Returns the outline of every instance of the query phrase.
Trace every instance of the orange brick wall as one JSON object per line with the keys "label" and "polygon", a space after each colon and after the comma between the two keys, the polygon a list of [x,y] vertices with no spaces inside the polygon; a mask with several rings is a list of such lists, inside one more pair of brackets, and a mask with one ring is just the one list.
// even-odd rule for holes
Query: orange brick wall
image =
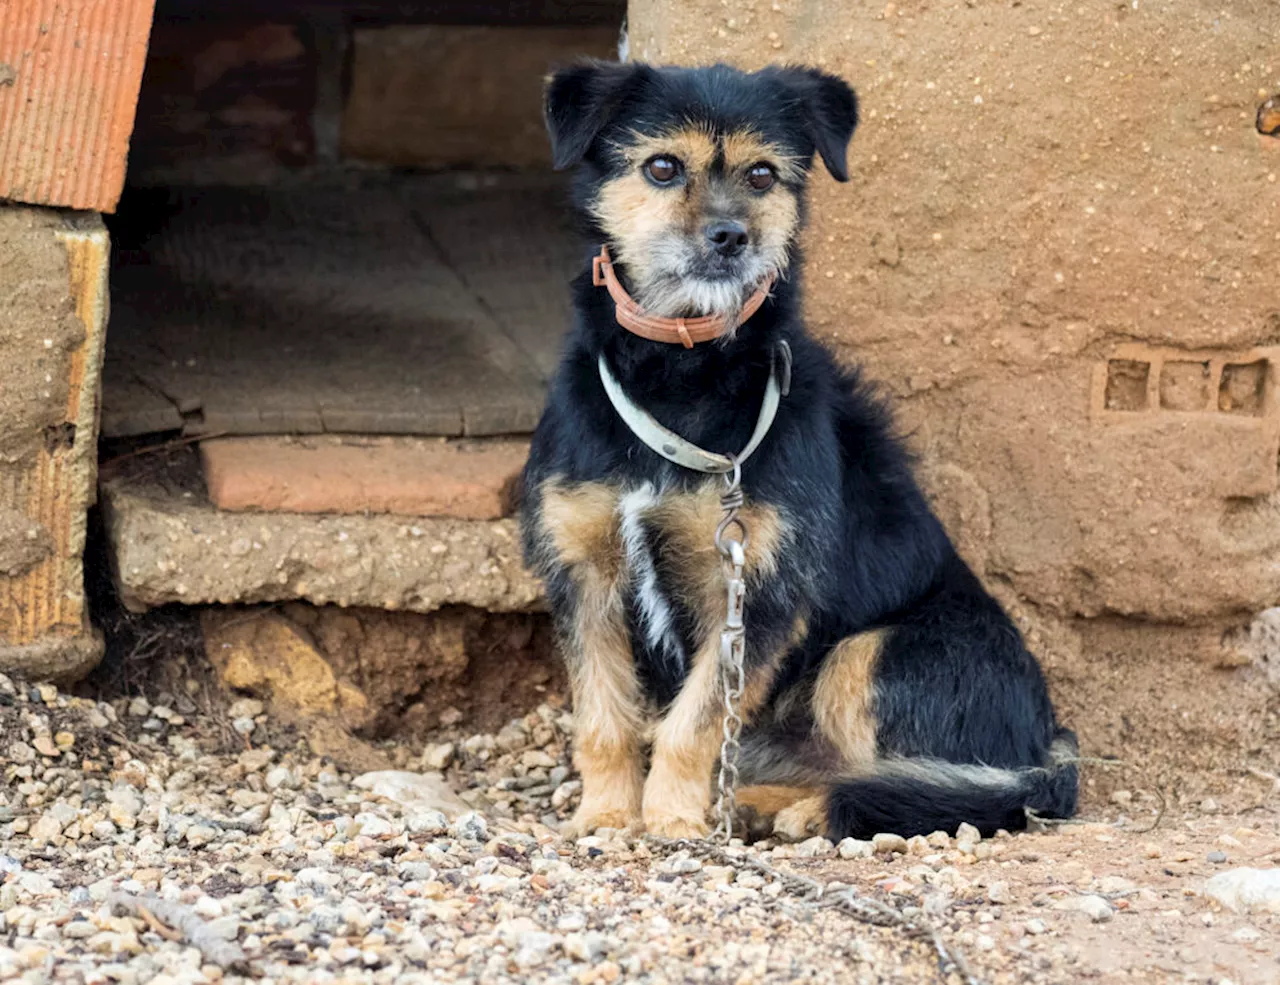
{"label": "orange brick wall", "polygon": [[29,203],[113,212],[123,186],[128,148],[155,0],[8,0],[0,4],[0,197]]}

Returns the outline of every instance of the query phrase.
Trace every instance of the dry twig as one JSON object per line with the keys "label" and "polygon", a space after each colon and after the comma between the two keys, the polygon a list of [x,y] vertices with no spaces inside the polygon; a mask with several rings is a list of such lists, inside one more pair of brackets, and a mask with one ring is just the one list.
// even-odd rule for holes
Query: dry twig
{"label": "dry twig", "polygon": [[247,963],[247,956],[237,943],[221,939],[211,932],[207,923],[188,907],[150,894],[143,897],[121,891],[110,894],[109,902],[112,907],[143,919],[160,935],[170,940],[185,941],[199,950],[209,962],[224,968],[242,966]]}

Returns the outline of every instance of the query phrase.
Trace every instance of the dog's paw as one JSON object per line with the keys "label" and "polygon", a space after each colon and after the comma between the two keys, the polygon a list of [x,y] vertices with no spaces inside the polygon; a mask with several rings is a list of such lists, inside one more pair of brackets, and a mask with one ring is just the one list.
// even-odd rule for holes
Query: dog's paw
{"label": "dog's paw", "polygon": [[560,833],[566,840],[573,840],[590,835],[599,828],[626,829],[636,833],[642,829],[641,820],[637,814],[624,808],[593,808],[583,804],[570,820],[561,825]]}
{"label": "dog's paw", "polygon": [[823,834],[826,828],[826,802],[824,797],[810,797],[795,803],[779,812],[774,819],[773,832],[775,836],[791,841],[802,841],[814,836]]}
{"label": "dog's paw", "polygon": [[710,829],[704,818],[695,816],[657,815],[645,817],[645,826],[648,833],[657,837],[674,840],[686,839],[697,840],[706,838]]}

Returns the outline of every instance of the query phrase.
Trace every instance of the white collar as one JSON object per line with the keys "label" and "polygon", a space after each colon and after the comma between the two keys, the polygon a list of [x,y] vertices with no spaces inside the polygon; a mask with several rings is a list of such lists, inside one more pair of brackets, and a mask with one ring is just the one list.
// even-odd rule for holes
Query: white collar
{"label": "white collar", "polygon": [[657,454],[678,465],[696,471],[715,474],[727,473],[743,463],[759,446],[772,426],[782,397],[789,393],[791,373],[791,351],[787,342],[781,339],[771,360],[771,369],[754,431],[747,445],[735,456],[706,451],[663,425],[628,396],[614,376],[603,353],[599,356],[598,365],[601,382],[614,409],[636,437]]}

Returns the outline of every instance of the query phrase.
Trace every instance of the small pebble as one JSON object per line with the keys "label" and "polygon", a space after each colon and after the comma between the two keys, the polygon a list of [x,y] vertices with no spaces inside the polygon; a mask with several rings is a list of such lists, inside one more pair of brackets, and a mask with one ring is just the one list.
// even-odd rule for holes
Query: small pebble
{"label": "small pebble", "polygon": [[862,858],[870,858],[877,852],[873,842],[849,838],[845,838],[837,845],[837,851],[840,857],[845,859]]}
{"label": "small pebble", "polygon": [[794,846],[795,858],[816,858],[829,857],[835,854],[835,846],[826,837],[816,836],[801,842]]}
{"label": "small pebble", "polygon": [[872,845],[875,854],[906,854],[908,848],[906,839],[896,834],[888,833],[878,833],[872,837]]}
{"label": "small pebble", "polygon": [[227,710],[227,715],[233,719],[239,719],[244,718],[253,719],[265,713],[265,707],[262,701],[252,698],[241,698],[231,704]]}
{"label": "small pebble", "polygon": [[1114,911],[1111,905],[1100,896],[1092,894],[1066,897],[1055,904],[1055,909],[1084,913],[1095,923],[1107,922],[1114,918]]}

